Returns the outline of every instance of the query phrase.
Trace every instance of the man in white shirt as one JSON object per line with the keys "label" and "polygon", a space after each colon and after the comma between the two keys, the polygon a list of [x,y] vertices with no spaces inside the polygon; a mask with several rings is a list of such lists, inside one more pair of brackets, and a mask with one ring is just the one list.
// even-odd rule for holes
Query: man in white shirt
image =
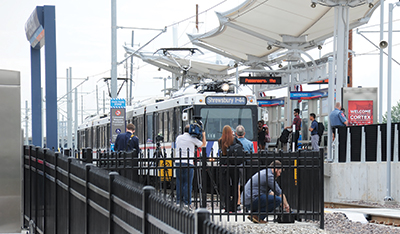
{"label": "man in white shirt", "polygon": [[189,133],[189,125],[185,125],[184,134],[178,136],[176,140],[176,144],[175,157],[182,160],[175,160],[176,168],[176,182],[177,204],[180,204],[181,201],[186,205],[191,205],[191,196],[193,176],[194,176],[193,159],[188,159],[196,157],[196,147],[202,147],[206,146],[206,138],[204,130],[203,133],[203,137],[201,141],[195,137],[192,137]]}

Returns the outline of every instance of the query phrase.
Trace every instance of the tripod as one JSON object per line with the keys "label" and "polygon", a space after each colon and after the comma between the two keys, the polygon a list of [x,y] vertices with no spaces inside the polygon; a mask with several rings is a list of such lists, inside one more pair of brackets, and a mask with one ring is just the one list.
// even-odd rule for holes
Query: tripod
{"label": "tripod", "polygon": [[[199,191],[200,199],[200,203],[202,203],[202,199],[203,189],[202,184],[203,186],[202,176],[199,176],[203,174],[202,167],[198,166],[200,167],[197,167],[197,184]],[[216,183],[213,178],[213,175],[209,168],[206,167],[205,172],[206,170],[207,174],[209,177],[212,184],[213,188],[216,192],[217,196],[221,196],[220,195],[217,184]],[[207,193],[207,188],[205,188],[205,193]]]}

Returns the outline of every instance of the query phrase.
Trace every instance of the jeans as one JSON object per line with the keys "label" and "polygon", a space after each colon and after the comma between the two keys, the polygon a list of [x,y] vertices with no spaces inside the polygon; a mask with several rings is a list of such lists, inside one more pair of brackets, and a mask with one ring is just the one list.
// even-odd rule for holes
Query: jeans
{"label": "jeans", "polygon": [[[263,194],[259,196],[261,197],[257,197],[253,199],[252,203],[252,207],[251,208],[251,204],[245,205],[246,209],[250,211],[257,212],[266,212],[267,204],[268,206],[268,212],[271,212],[276,208],[281,205],[282,201],[282,198],[278,196],[272,195],[268,195],[268,203],[267,200],[267,195],[265,194]],[[260,214],[259,217],[260,221],[261,220],[265,219],[266,215],[267,214]],[[260,210],[258,210],[259,206],[259,202],[260,204]],[[275,200],[275,205],[274,202],[274,198]]]}
{"label": "jeans", "polygon": [[319,143],[318,145],[319,139],[319,135],[317,134],[313,135],[311,135],[311,139],[312,149],[314,151],[319,151]]}
{"label": "jeans", "polygon": [[177,168],[176,169],[176,186],[177,200],[177,204],[180,204],[181,200],[185,205],[190,205],[191,203],[192,183],[194,175],[194,169],[192,164],[184,163],[176,163]]}

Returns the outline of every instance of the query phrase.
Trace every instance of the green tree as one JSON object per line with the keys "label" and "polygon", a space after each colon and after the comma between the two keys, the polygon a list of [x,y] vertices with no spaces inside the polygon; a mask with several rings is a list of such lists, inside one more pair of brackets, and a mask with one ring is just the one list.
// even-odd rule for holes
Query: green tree
{"label": "green tree", "polygon": [[[394,123],[399,123],[400,121],[400,99],[395,106],[392,106],[391,115],[391,122]],[[383,123],[387,123],[387,111],[386,114],[383,115]]]}

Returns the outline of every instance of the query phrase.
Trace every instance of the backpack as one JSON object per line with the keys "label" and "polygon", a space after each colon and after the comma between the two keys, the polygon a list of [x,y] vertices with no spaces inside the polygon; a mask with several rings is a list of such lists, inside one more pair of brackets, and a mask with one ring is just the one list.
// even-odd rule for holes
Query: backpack
{"label": "backpack", "polygon": [[[227,148],[227,155],[229,158],[228,160],[230,165],[238,165],[242,164],[244,160],[243,157],[245,155],[242,143],[236,138],[234,138],[234,140],[232,144]],[[235,156],[241,157],[235,160]]]}
{"label": "backpack", "polygon": [[289,130],[286,129],[285,128],[281,134],[280,138],[278,139],[282,142],[280,143],[288,143],[289,135],[290,134]]}
{"label": "backpack", "polygon": [[322,122],[318,122],[318,126],[317,133],[318,131],[318,135],[321,139],[322,134],[323,135],[325,128],[323,123]]}

